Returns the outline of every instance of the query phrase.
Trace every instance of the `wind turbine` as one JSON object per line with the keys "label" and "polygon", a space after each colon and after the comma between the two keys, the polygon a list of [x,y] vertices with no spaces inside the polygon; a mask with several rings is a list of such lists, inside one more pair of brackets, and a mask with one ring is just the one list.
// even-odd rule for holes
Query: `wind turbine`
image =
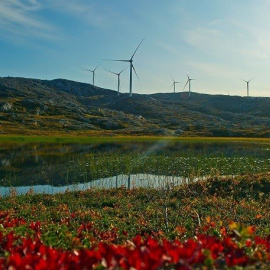
{"label": "wind turbine", "polygon": [[175,84],[180,83],[182,82],[179,82],[175,81],[173,77],[171,75],[173,82],[174,83],[170,86],[174,86],[174,94],[175,92]]}
{"label": "wind turbine", "polygon": [[119,60],[103,59],[106,60],[111,61],[128,62],[130,63],[130,79],[129,94],[130,98],[132,95],[132,77],[133,69],[139,81],[139,78],[133,64],[133,58],[141,44],[144,41],[145,37],[139,44],[133,54],[129,60]]}
{"label": "wind turbine", "polygon": [[121,71],[118,73],[113,72],[105,69],[106,71],[116,75],[118,76],[118,97],[120,94],[119,90],[120,92],[120,74],[127,68],[128,68],[128,66]]}
{"label": "wind turbine", "polygon": [[187,77],[188,79],[185,85],[183,91],[188,83],[189,85],[189,95],[190,97],[191,89],[191,81],[194,80],[196,80],[191,78],[190,78],[188,74]]}
{"label": "wind turbine", "polygon": [[249,82],[253,79],[251,79],[247,81],[242,79],[243,81],[247,83],[247,97],[249,97]]}
{"label": "wind turbine", "polygon": [[93,69],[95,70],[83,69],[83,70],[87,71],[92,72],[93,76],[93,85],[94,87],[95,77],[95,73],[96,69],[102,64],[100,64]]}

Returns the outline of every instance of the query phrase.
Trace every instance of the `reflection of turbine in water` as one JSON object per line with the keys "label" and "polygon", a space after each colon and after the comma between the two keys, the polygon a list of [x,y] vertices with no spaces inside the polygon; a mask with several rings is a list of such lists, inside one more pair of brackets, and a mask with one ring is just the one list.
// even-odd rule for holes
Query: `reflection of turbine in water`
{"label": "reflection of turbine in water", "polygon": [[[189,183],[187,178],[185,178],[178,176],[154,175],[155,174],[128,174],[126,175],[120,175],[112,177],[99,179],[85,183],[72,184],[64,186],[53,186],[49,184],[45,185],[24,186],[20,186],[16,188],[17,195],[25,194],[31,189],[35,193],[51,194],[62,193],[69,191],[75,191],[91,189],[108,189],[121,186],[125,187],[129,189],[142,187],[147,188],[152,188],[163,189],[172,186],[178,185],[185,184]],[[9,196],[10,192],[10,187],[0,187],[0,196]],[[194,181],[200,180],[199,178],[195,178]]]}
{"label": "reflection of turbine in water", "polygon": [[[152,153],[158,150],[162,149],[167,146],[171,142],[168,140],[159,140],[154,144],[149,147],[145,152],[140,155],[136,161],[135,159],[132,165],[134,166],[139,162],[137,161],[144,162],[142,158],[145,157],[149,156]],[[132,168],[130,168],[130,171],[128,173],[128,189],[132,188],[131,187],[131,178]],[[143,174],[146,172],[141,172],[139,173]]]}
{"label": "reflection of turbine in water", "polygon": [[[131,174],[128,174],[127,177],[127,187],[130,191],[131,187]],[[115,178],[115,188],[118,188],[119,187],[118,183],[118,179],[119,175],[116,175]],[[113,179],[112,177],[111,179]]]}
{"label": "reflection of turbine in water", "polygon": [[[143,154],[138,157],[138,161],[143,162],[144,162],[142,158],[142,157],[146,157],[150,155],[152,153],[156,151],[164,148],[172,142],[169,140],[159,140],[154,144],[149,147]],[[128,177],[128,189],[132,188],[131,187],[130,178],[132,170],[132,168],[131,167]],[[135,161],[132,163],[135,164],[139,162]],[[143,171],[144,172],[139,172],[142,174],[146,173]]]}
{"label": "reflection of turbine in water", "polygon": [[[131,165],[135,166],[138,162],[136,161],[142,161],[141,157],[146,157],[150,155],[150,154],[167,146],[171,142],[168,140],[161,140],[159,141],[158,141],[154,144],[149,147],[145,152],[140,155],[137,160],[134,160],[134,161]],[[127,175],[127,188],[130,189],[131,189],[131,178],[132,168],[131,166],[130,170]],[[117,188],[119,187],[118,176],[119,175],[115,175],[116,183],[115,182],[115,187]],[[143,173],[145,172],[141,172],[139,173]]]}

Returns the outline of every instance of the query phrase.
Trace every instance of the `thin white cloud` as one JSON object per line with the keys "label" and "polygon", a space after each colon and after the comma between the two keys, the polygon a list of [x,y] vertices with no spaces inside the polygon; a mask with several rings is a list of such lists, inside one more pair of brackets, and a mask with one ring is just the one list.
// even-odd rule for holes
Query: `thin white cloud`
{"label": "thin white cloud", "polygon": [[225,65],[221,64],[205,62],[188,62],[187,65],[198,70],[199,71],[203,71],[204,74],[207,74],[214,77],[224,77],[224,78],[232,76],[233,77],[239,77],[241,74],[236,71],[235,69],[231,69],[231,68]]}
{"label": "thin white cloud", "polygon": [[21,36],[43,37],[50,38],[55,38],[52,32],[56,29],[50,24],[39,19],[35,13],[42,8],[41,4],[35,0],[0,0],[0,35],[6,35],[15,33]]}
{"label": "thin white cloud", "polygon": [[202,50],[213,51],[224,49],[229,47],[229,40],[224,36],[222,32],[214,28],[209,28],[201,26],[194,29],[188,30],[184,32],[184,40],[189,44],[193,46]]}
{"label": "thin white cloud", "polygon": [[[269,1],[264,3],[264,5],[259,5],[255,7],[255,11],[247,10],[244,11],[249,14],[245,17],[241,14],[235,14],[231,16],[225,16],[226,18],[209,21],[204,21],[200,26],[196,25],[190,25],[189,29],[183,32],[183,38],[185,42],[198,49],[204,52],[210,52],[210,54],[222,54],[227,57],[240,57],[242,60],[247,59],[270,59],[270,35],[268,27],[270,20],[268,15],[270,10],[270,5]],[[252,16],[252,21],[247,19]]]}
{"label": "thin white cloud", "polygon": [[99,10],[99,4],[88,1],[80,0],[46,0],[46,6],[51,9],[68,14],[73,17],[78,19],[84,22],[85,23],[98,27],[102,27],[108,24],[109,18],[114,15],[113,14],[114,11],[110,10],[105,10],[107,9],[103,6],[102,5],[102,10]]}
{"label": "thin white cloud", "polygon": [[24,10],[32,11],[37,10],[41,8],[41,4],[36,0],[12,0],[8,1],[4,0],[2,1],[8,3],[14,7],[18,7]]}
{"label": "thin white cloud", "polygon": [[[76,19],[86,25],[91,25],[95,27],[103,27],[109,25],[113,21],[112,18],[115,14],[106,8],[100,9],[100,4],[82,0],[14,0],[0,0],[0,35],[5,38],[14,42],[14,40],[21,40],[22,37],[29,38],[36,38],[36,37],[49,39],[53,40],[58,39],[65,34],[66,29],[60,25],[56,25],[55,22],[48,22],[42,17],[42,13],[44,10],[59,13],[63,13],[71,18],[71,20]],[[60,31],[62,28],[62,34]]]}
{"label": "thin white cloud", "polygon": [[161,41],[156,41],[156,45],[163,49],[164,50],[172,54],[179,54],[179,50],[176,47],[169,44],[165,42]]}

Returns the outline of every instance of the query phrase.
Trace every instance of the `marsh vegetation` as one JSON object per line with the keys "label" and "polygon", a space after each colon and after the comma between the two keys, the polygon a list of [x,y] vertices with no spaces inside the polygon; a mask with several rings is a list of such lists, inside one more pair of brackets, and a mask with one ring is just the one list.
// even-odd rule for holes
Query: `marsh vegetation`
{"label": "marsh vegetation", "polygon": [[[178,268],[183,266],[187,269],[225,269],[232,267],[268,268],[270,255],[269,238],[270,231],[269,224],[270,218],[268,209],[270,188],[270,144],[268,140],[220,139],[166,139],[141,138],[134,140],[126,138],[124,142],[120,138],[83,140],[43,138],[18,138],[7,141],[5,137],[0,148],[1,169],[1,191],[3,196],[0,200],[0,267],[6,269],[26,264],[34,268],[40,264],[52,269],[60,268],[64,265],[71,268],[105,267],[128,269],[133,266],[139,269],[150,269],[144,265],[156,265],[152,268]],[[57,193],[55,194],[37,194],[35,193]]]}
{"label": "marsh vegetation", "polygon": [[201,140],[196,139],[182,140],[146,140],[121,142],[114,139],[106,141],[80,142],[32,142],[14,141],[0,143],[0,185],[2,189],[1,195],[7,195],[9,188],[17,188],[20,193],[26,193],[31,187],[37,192],[53,193],[70,189],[86,189],[92,187],[98,187],[107,188],[125,186],[129,188],[137,186],[150,187],[157,187],[164,182],[176,185],[195,181],[213,176],[219,176],[223,177],[266,172],[270,170],[270,143],[266,140],[230,140],[226,141],[205,139]]}

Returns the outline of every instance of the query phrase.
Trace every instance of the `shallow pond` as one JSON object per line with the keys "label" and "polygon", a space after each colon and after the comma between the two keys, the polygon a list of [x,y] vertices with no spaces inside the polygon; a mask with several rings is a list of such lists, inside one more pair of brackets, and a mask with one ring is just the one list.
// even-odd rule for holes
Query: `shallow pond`
{"label": "shallow pond", "polygon": [[80,190],[93,187],[98,188],[106,188],[123,186],[130,188],[139,186],[148,187],[159,187],[166,182],[178,184],[211,175],[234,175],[270,171],[270,158],[269,143],[245,142],[207,143],[158,141],[158,142],[137,143],[133,142],[120,143],[66,144],[20,144],[10,143],[0,144],[0,195],[4,196],[12,193],[23,194],[31,189],[37,193],[53,193],[76,189]]}
{"label": "shallow pond", "polygon": [[133,174],[129,175],[120,175],[99,179],[91,181],[87,183],[83,183],[73,184],[63,186],[43,185],[24,186],[14,187],[1,187],[0,192],[0,196],[18,195],[30,193],[36,193],[34,194],[44,193],[49,194],[62,193],[68,191],[78,191],[90,189],[102,189],[119,188],[121,187],[129,189],[137,187],[150,188],[167,188],[169,184],[169,186],[175,186],[189,183],[189,181],[195,181],[198,179],[188,179],[183,177],[175,176],[154,175],[150,174]]}

